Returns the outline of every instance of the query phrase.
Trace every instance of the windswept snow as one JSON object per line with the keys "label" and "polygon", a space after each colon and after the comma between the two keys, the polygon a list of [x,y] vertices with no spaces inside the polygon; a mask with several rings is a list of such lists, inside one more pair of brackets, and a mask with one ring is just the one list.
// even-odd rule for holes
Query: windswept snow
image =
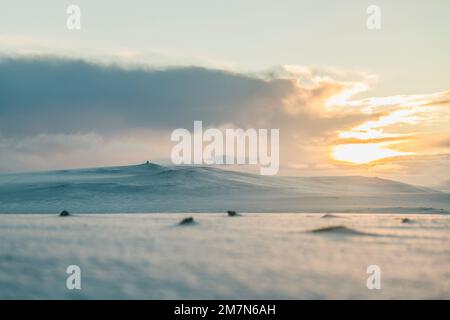
{"label": "windswept snow", "polygon": [[[450,299],[450,215],[338,214],[336,219],[322,219],[322,214],[243,214],[239,217],[229,217],[225,214],[162,214],[95,214],[60,217],[56,215],[0,215],[0,299],[219,299],[408,299],[412,298],[431,299]],[[81,290],[67,290],[66,285],[68,265],[78,265],[81,269]],[[367,267],[377,265],[381,272],[381,290],[369,290],[365,284],[368,278]],[[194,217],[196,224],[179,225],[179,221],[190,216]],[[407,218],[413,223],[402,223],[402,218]],[[328,230],[312,234],[311,230]]]}
{"label": "windswept snow", "polygon": [[357,176],[337,177],[279,177],[263,176],[217,169],[209,167],[177,166],[162,166],[154,164],[143,165],[30,173],[8,174],[0,174],[0,213],[55,213],[65,209],[71,212],[86,213],[128,213],[151,212],[222,212],[229,209],[238,211],[257,212],[411,212],[444,213],[450,210],[450,194],[443,192],[384,179]]}

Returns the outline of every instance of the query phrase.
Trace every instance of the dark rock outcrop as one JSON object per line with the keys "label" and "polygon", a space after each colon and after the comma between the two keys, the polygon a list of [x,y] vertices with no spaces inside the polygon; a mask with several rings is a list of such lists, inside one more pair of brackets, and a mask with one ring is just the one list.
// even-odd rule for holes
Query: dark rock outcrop
{"label": "dark rock outcrop", "polygon": [[232,217],[239,216],[240,216],[237,212],[232,210],[228,210],[227,212],[228,216]]}
{"label": "dark rock outcrop", "polygon": [[180,225],[188,225],[195,224],[195,221],[193,217],[186,217],[188,218],[184,218],[179,224]]}

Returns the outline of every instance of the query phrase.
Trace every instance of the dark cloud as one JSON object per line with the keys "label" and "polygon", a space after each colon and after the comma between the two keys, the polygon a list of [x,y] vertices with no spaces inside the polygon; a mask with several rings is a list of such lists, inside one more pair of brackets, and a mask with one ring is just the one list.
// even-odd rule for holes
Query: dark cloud
{"label": "dark cloud", "polygon": [[259,108],[280,104],[283,97],[293,90],[292,83],[286,80],[276,80],[268,81],[225,71],[193,67],[176,68],[160,70],[128,69],[116,66],[99,65],[79,60],[69,60],[58,58],[47,58],[43,59],[0,59],[0,133],[4,136],[16,135],[21,136],[42,133],[68,133],[88,131],[107,132],[112,130],[143,127],[162,128],[191,127],[193,120],[202,120],[212,123],[232,122],[238,125],[240,121],[250,109]]}

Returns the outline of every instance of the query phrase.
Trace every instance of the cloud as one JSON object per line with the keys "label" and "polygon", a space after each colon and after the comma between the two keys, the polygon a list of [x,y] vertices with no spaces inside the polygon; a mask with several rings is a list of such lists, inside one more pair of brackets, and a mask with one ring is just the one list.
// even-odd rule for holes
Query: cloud
{"label": "cloud", "polygon": [[126,128],[147,127],[172,127],[185,126],[197,118],[207,121],[236,121],[244,108],[255,106],[257,101],[263,101],[267,104],[274,104],[292,88],[288,81],[276,80],[268,82],[263,80],[219,70],[211,70],[197,67],[165,69],[161,70],[127,69],[116,66],[102,66],[79,60],[49,59],[5,59],[0,62],[0,126],[2,135],[23,135],[41,133],[67,133],[93,131],[108,132]]}
{"label": "cloud", "polygon": [[209,126],[219,126],[230,123],[238,127],[284,128],[290,135],[295,128],[296,135],[311,136],[334,130],[345,125],[355,125],[365,119],[373,117],[353,112],[324,112],[323,105],[326,100],[346,89],[349,84],[330,79],[318,80],[317,71],[310,71],[311,82],[303,86],[299,78],[285,77],[268,77],[235,73],[228,71],[195,67],[182,67],[161,69],[131,68],[115,65],[100,65],[82,60],[48,58],[7,58],[0,60],[0,134],[4,137],[24,137],[42,134],[83,134],[93,132],[104,135],[138,129],[172,130],[179,127],[190,128],[194,120],[202,120]]}

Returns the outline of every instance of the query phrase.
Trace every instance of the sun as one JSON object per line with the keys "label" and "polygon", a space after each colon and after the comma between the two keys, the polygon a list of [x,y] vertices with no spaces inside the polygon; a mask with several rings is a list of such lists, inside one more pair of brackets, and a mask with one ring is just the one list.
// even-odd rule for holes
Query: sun
{"label": "sun", "polygon": [[393,143],[363,143],[359,144],[346,144],[334,146],[332,150],[332,155],[335,160],[353,163],[356,164],[364,164],[379,160],[381,159],[399,156],[410,155],[415,153],[409,152],[402,152],[398,151],[388,148],[388,145]]}

